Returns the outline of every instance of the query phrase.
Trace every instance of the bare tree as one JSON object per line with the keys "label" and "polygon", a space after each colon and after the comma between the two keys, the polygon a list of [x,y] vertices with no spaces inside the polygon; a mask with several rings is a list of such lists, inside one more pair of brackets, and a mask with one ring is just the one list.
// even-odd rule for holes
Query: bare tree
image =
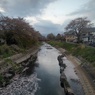
{"label": "bare tree", "polygon": [[81,16],[81,18],[77,18],[73,20],[69,23],[65,29],[66,29],[66,32],[72,32],[76,34],[74,35],[76,35],[78,39],[77,39],[79,43],[81,41],[80,36],[81,38],[81,34],[85,28],[91,27],[93,25],[90,20],[87,19],[87,17],[82,18]]}

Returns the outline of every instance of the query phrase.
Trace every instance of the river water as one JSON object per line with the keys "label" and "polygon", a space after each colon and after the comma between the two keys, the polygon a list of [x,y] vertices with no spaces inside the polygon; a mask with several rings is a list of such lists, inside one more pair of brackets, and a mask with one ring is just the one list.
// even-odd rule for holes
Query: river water
{"label": "river water", "polygon": [[40,77],[41,81],[40,83],[39,81],[39,87],[40,87],[36,94],[37,95],[65,95],[64,92],[65,91],[61,88],[60,83],[60,68],[58,64],[57,58],[60,53],[59,52],[59,51],[47,44],[44,44],[41,48],[40,52],[38,54],[38,58],[37,63],[39,63],[39,68],[36,69],[38,76],[39,79]]}
{"label": "river water", "polygon": [[[61,54],[58,50],[51,46],[45,43],[44,44],[41,48],[40,52],[38,53],[38,57],[37,62],[39,65],[39,66],[36,70],[38,77],[39,78],[42,80],[39,82],[39,88],[36,93],[36,95],[65,95],[64,92],[63,88],[61,88],[60,83],[60,69],[57,58],[60,54],[61,56]],[[75,95],[84,95],[84,93],[81,85],[79,81],[79,79],[77,75],[74,71],[75,66],[74,66],[72,62],[70,62],[65,56],[63,59],[64,65],[65,63],[67,67],[66,68],[64,72],[71,87]]]}
{"label": "river water", "polygon": [[[34,69],[33,68],[30,68],[32,69],[28,71],[32,72],[31,73],[27,75],[18,76],[13,80],[12,80],[11,84],[4,88],[1,88],[0,91],[0,95],[66,95],[64,94],[64,90],[60,85],[60,69],[57,58],[57,57],[62,54],[56,49],[48,44],[44,43],[43,44],[41,47],[39,53],[38,51],[38,55],[36,63],[35,63],[36,65]],[[81,84],[80,83],[78,80],[79,80],[78,76],[75,74],[74,70],[74,66],[71,62],[66,59],[68,58],[63,58],[63,61],[67,66],[64,72],[71,87],[75,95],[84,95]],[[31,70],[33,69],[33,71],[31,71]]]}

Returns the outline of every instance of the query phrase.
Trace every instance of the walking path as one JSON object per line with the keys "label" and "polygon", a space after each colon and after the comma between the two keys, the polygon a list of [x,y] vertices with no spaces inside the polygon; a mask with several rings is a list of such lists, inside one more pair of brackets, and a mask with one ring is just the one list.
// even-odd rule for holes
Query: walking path
{"label": "walking path", "polygon": [[[71,55],[66,55],[66,56],[68,59],[69,60],[75,65],[75,71],[80,79],[80,83],[82,84],[83,89],[85,93],[85,95],[95,95],[95,90],[91,84],[90,80],[87,75],[86,73],[80,65],[81,64],[79,60],[75,57]],[[65,51],[65,50],[61,48],[59,49],[63,54]]]}

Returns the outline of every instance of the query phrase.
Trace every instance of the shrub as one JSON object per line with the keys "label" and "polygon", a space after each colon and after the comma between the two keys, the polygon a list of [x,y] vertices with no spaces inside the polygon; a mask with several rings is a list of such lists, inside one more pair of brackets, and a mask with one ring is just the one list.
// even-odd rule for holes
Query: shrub
{"label": "shrub", "polygon": [[8,57],[14,54],[15,54],[15,52],[12,48],[11,50],[10,47],[6,45],[2,45],[1,47],[0,45],[0,56],[4,58]]}

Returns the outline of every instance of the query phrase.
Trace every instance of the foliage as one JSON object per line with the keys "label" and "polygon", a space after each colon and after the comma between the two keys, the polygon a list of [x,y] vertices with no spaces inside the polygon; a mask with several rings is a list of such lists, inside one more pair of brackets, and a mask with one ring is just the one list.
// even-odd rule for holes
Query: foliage
{"label": "foliage", "polygon": [[54,41],[49,41],[47,42],[53,46],[58,47],[63,47],[63,43],[62,42]]}
{"label": "foliage", "polygon": [[77,47],[73,52],[74,55],[76,56],[80,56],[87,60],[87,61],[91,62],[95,62],[95,48],[89,47],[86,46],[85,48]]}
{"label": "foliage", "polygon": [[5,58],[10,56],[16,53],[15,52],[13,49],[6,45],[2,45],[1,47],[0,45],[0,56],[1,58]]}
{"label": "foliage", "polygon": [[14,44],[19,46],[22,47],[26,48],[32,46],[36,44],[41,36],[41,34],[39,32],[35,31],[33,27],[28,24],[30,23],[28,23],[22,18],[12,18],[1,16],[0,19],[0,33],[1,31],[0,35],[2,38],[6,40],[7,45],[11,45]]}
{"label": "foliage", "polygon": [[61,34],[57,34],[56,39],[57,40],[61,40],[62,36]]}
{"label": "foliage", "polygon": [[11,65],[13,70],[15,73],[20,72],[22,68],[21,68],[20,64],[18,64],[14,63],[11,59],[5,59],[5,62],[9,65]]}
{"label": "foliage", "polygon": [[47,39],[50,40],[55,40],[55,35],[52,33],[51,33],[47,35]]}

